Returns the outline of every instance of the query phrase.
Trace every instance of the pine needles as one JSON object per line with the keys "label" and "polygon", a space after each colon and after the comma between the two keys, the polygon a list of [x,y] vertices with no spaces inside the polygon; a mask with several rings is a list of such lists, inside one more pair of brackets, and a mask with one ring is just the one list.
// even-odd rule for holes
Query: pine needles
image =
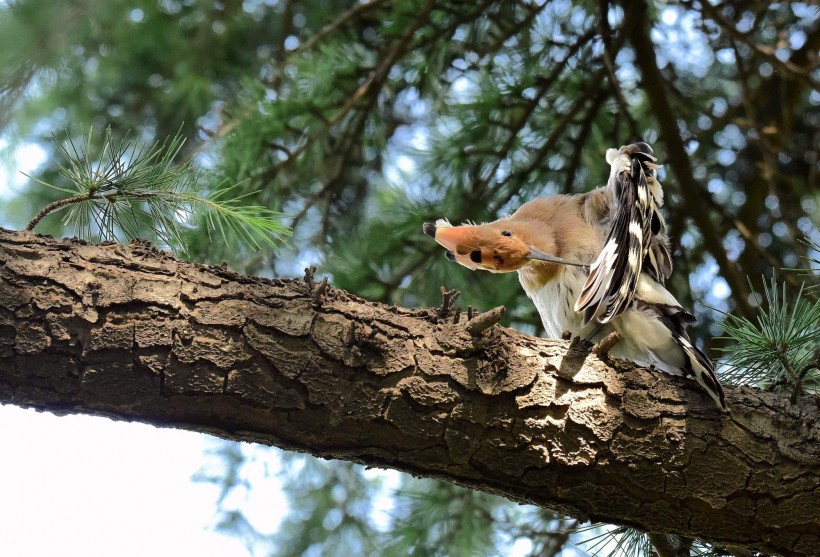
{"label": "pine needles", "polygon": [[730,382],[741,385],[761,385],[778,392],[792,392],[792,401],[801,390],[816,392],[820,384],[820,304],[804,296],[804,289],[800,289],[792,302],[788,302],[786,284],[779,285],[773,277],[769,285],[764,282],[765,306],[761,303],[757,322],[736,315],[726,314],[722,325],[726,338],[734,340],[737,344],[726,351],[730,353],[724,362],[722,377]]}
{"label": "pine needles", "polygon": [[588,532],[592,534],[577,543],[582,547],[593,557],[629,557],[648,556],[653,554],[652,545],[646,533],[632,528],[621,526],[614,527],[599,523],[595,523],[579,529],[575,532]]}
{"label": "pine needles", "polygon": [[201,185],[204,174],[195,168],[190,160],[180,164],[176,162],[185,141],[180,134],[161,143],[148,144],[124,138],[116,141],[109,127],[98,152],[94,152],[91,129],[79,144],[70,137],[63,143],[54,136],[54,145],[63,162],[58,171],[67,183],[66,187],[54,185],[32,177],[36,182],[69,195],[44,207],[26,227],[31,231],[44,216],[64,209],[63,224],[74,229],[76,235],[84,239],[104,241],[129,241],[146,236],[175,252],[187,252],[187,233],[196,223],[203,222],[209,234],[216,232],[224,243],[238,242],[254,249],[278,246],[290,231],[279,222],[281,215],[263,206],[245,204],[252,192],[236,195],[236,185],[226,187],[224,180],[205,189]]}
{"label": "pine needles", "polygon": [[811,295],[817,297],[820,293],[820,243],[809,238],[797,240],[807,248],[808,254],[805,258],[807,265],[807,269],[793,269],[804,276],[808,285],[805,290]]}

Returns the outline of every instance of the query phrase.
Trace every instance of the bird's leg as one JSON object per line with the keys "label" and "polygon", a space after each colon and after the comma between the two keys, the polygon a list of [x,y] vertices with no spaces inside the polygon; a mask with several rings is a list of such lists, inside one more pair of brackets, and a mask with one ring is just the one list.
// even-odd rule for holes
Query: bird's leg
{"label": "bird's leg", "polygon": [[612,331],[605,337],[595,344],[591,349],[600,359],[605,360],[608,358],[608,352],[623,339],[617,331]]}

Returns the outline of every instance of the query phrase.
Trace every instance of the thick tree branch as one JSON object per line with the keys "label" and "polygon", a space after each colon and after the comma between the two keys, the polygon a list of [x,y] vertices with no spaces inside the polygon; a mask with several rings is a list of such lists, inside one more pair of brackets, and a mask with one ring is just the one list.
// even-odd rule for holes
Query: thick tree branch
{"label": "thick tree branch", "polygon": [[566,342],[540,339],[496,326],[477,336],[431,309],[410,310],[368,302],[326,285],[318,298],[315,288],[301,280],[266,280],[236,275],[225,269],[179,261],[143,246],[98,246],[0,230],[0,401],[60,413],[86,413],[189,429],[436,477],[554,509],[578,518],[607,521],[773,553],[804,556],[820,554],[820,497],[820,434],[817,397],[802,396],[792,405],[786,397],[750,389],[726,389],[731,413],[722,414],[692,382],[567,350]]}

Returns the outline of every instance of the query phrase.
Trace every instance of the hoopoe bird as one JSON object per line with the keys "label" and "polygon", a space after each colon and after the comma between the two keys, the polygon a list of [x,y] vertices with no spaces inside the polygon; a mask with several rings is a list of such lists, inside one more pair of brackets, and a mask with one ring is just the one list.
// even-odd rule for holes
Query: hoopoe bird
{"label": "hoopoe bird", "polygon": [[510,216],[490,223],[454,226],[444,219],[424,224],[423,231],[446,249],[446,258],[470,269],[502,273],[515,271],[525,292],[535,305],[549,337],[560,338],[564,331],[596,343],[614,331],[622,338],[610,351],[611,355],[672,374],[692,377],[724,411],[724,395],[710,359],[691,342],[685,327],[696,320],[663,285],[673,269],[665,223],[659,209],[663,204],[663,190],[654,170],[659,167],[648,144],[637,143],[608,151],[605,158],[612,168],[607,185],[587,193],[539,198],[524,204]]}

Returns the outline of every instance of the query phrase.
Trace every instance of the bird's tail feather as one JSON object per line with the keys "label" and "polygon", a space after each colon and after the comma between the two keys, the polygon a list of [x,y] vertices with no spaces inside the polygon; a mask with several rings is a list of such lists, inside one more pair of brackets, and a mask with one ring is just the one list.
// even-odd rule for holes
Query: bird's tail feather
{"label": "bird's tail feather", "polygon": [[[714,367],[709,358],[690,341],[685,329],[686,325],[696,321],[693,315],[678,305],[671,305],[667,303],[655,303],[639,299],[636,303],[634,312],[626,312],[617,325],[624,330],[638,336],[632,340],[638,345],[639,350],[651,355],[662,370],[675,375],[682,375],[694,379],[709,395],[721,409],[726,410],[723,391],[715,372]],[[658,288],[664,291],[663,287]]]}
{"label": "bird's tail feather", "polygon": [[690,342],[687,337],[676,332],[673,332],[673,337],[684,353],[685,357],[683,370],[685,374],[692,376],[697,383],[701,386],[718,405],[722,410],[726,410],[723,390],[716,375],[713,364],[706,355]]}

